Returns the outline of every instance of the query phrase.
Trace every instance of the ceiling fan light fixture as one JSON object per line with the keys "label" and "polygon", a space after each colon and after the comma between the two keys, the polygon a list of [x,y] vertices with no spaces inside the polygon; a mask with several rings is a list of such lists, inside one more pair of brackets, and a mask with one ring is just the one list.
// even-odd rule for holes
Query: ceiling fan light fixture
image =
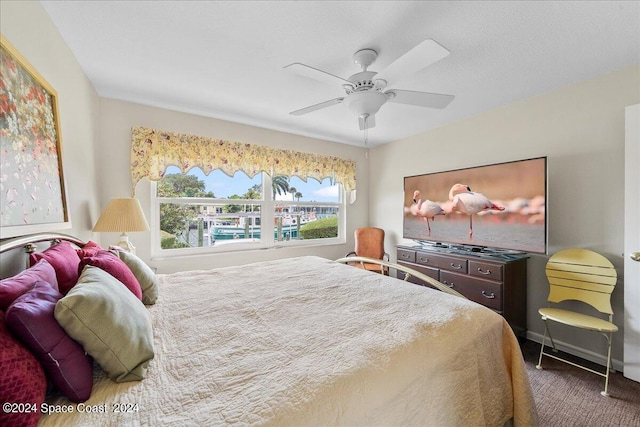
{"label": "ceiling fan light fixture", "polygon": [[358,117],[362,116],[364,114],[371,116],[375,115],[379,110],[383,104],[387,103],[387,99],[386,95],[378,91],[366,91],[364,92],[354,92],[345,97],[342,103],[344,105],[353,113]]}
{"label": "ceiling fan light fixture", "polygon": [[376,61],[378,54],[374,49],[361,49],[353,55],[353,62],[363,70],[346,79],[301,63],[294,63],[284,67],[301,75],[316,76],[319,81],[329,81],[333,84],[339,82],[346,95],[344,97],[336,98],[294,111],[288,114],[299,116],[341,103],[357,117],[360,130],[364,131],[365,145],[368,138],[368,130],[375,127],[375,116],[383,105],[387,102],[431,108],[444,109],[455,97],[451,95],[414,91],[395,88],[395,84],[405,76],[411,75],[444,58],[450,54],[448,50],[432,39],[426,39],[388,65],[380,72],[368,71],[368,67]]}

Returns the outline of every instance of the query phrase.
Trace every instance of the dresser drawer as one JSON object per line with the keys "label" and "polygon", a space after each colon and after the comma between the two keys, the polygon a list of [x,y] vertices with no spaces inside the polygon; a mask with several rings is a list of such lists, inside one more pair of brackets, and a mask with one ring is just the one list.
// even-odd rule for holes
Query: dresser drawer
{"label": "dresser drawer", "polygon": [[440,281],[444,284],[451,287],[462,294],[466,297],[471,300],[498,311],[503,311],[503,291],[502,284],[491,281],[473,277],[469,275],[462,275],[444,271],[440,271]]}
{"label": "dresser drawer", "polygon": [[503,281],[503,265],[500,265],[491,263],[487,263],[479,261],[469,260],[469,274],[474,276],[481,277],[491,280],[499,281]]}
{"label": "dresser drawer", "polygon": [[[405,263],[403,262],[398,262],[398,264],[407,267],[411,268],[432,278],[439,281],[439,270],[434,268],[418,266],[419,265]],[[407,280],[408,282],[424,286],[431,286],[418,279],[412,275]],[[398,271],[397,278],[404,280],[405,274],[406,273]]]}
{"label": "dresser drawer", "polygon": [[416,254],[416,263],[421,265],[458,272],[466,274],[467,272],[467,260],[437,255],[430,253],[417,251]]}
{"label": "dresser drawer", "polygon": [[406,262],[416,263],[416,251],[398,248],[397,251],[397,259],[399,263],[403,261]]}
{"label": "dresser drawer", "polygon": [[[479,254],[457,248],[448,248],[412,245],[414,246],[397,246],[397,258],[399,263],[414,269],[456,290],[467,298],[499,313],[506,319],[518,336],[525,336],[527,321],[527,256],[494,256],[490,252]],[[429,286],[412,276],[408,281],[423,286]],[[405,274],[399,273],[399,278],[403,279]]]}

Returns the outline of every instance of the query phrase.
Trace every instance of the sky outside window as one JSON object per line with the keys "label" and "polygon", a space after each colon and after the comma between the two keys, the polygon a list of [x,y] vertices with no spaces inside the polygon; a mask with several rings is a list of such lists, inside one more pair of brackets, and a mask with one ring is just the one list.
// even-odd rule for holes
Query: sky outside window
{"label": "sky outside window", "polygon": [[[261,177],[258,173],[254,178],[249,178],[244,172],[240,171],[236,172],[233,178],[218,170],[214,170],[206,177],[200,168],[194,167],[186,173],[189,175],[195,176],[200,180],[205,182],[205,191],[210,191],[214,193],[216,198],[227,198],[233,195],[242,196],[249,189],[255,185],[261,185]],[[294,188],[303,196],[298,200],[310,202],[312,201],[319,202],[339,202],[339,185],[331,185],[329,177],[321,183],[310,177],[306,183],[301,179],[297,177],[291,177],[289,180],[289,186]],[[276,200],[294,200],[291,193],[276,195]],[[172,174],[181,173],[180,168],[173,166],[169,166],[166,170],[165,174]]]}

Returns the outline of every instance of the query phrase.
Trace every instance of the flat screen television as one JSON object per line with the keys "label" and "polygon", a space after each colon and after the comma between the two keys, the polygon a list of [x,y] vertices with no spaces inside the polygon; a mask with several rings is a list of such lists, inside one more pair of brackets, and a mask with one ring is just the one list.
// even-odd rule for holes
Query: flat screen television
{"label": "flat screen television", "polygon": [[477,251],[506,250],[521,252],[547,254],[547,157],[529,159],[404,177],[404,206],[403,237],[424,244],[459,247],[463,249]]}

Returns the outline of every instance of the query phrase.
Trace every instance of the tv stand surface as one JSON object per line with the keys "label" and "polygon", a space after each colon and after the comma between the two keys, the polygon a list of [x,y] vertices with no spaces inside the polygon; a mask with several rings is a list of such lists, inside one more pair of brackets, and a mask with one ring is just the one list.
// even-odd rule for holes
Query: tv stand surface
{"label": "tv stand surface", "polygon": [[[491,309],[502,315],[508,322],[516,334],[523,336],[526,331],[526,322],[527,254],[513,251],[496,250],[483,248],[480,252],[473,251],[474,246],[432,245],[397,245],[397,262],[421,272],[456,290],[466,297]],[[409,282],[424,286],[429,285],[411,276]]]}
{"label": "tv stand surface", "polygon": [[527,253],[515,250],[491,248],[480,246],[457,244],[449,244],[426,242],[418,242],[414,245],[400,245],[397,247],[413,248],[411,249],[419,250],[434,251],[445,254],[453,254],[464,255],[471,254],[488,259],[510,261],[530,257]]}

